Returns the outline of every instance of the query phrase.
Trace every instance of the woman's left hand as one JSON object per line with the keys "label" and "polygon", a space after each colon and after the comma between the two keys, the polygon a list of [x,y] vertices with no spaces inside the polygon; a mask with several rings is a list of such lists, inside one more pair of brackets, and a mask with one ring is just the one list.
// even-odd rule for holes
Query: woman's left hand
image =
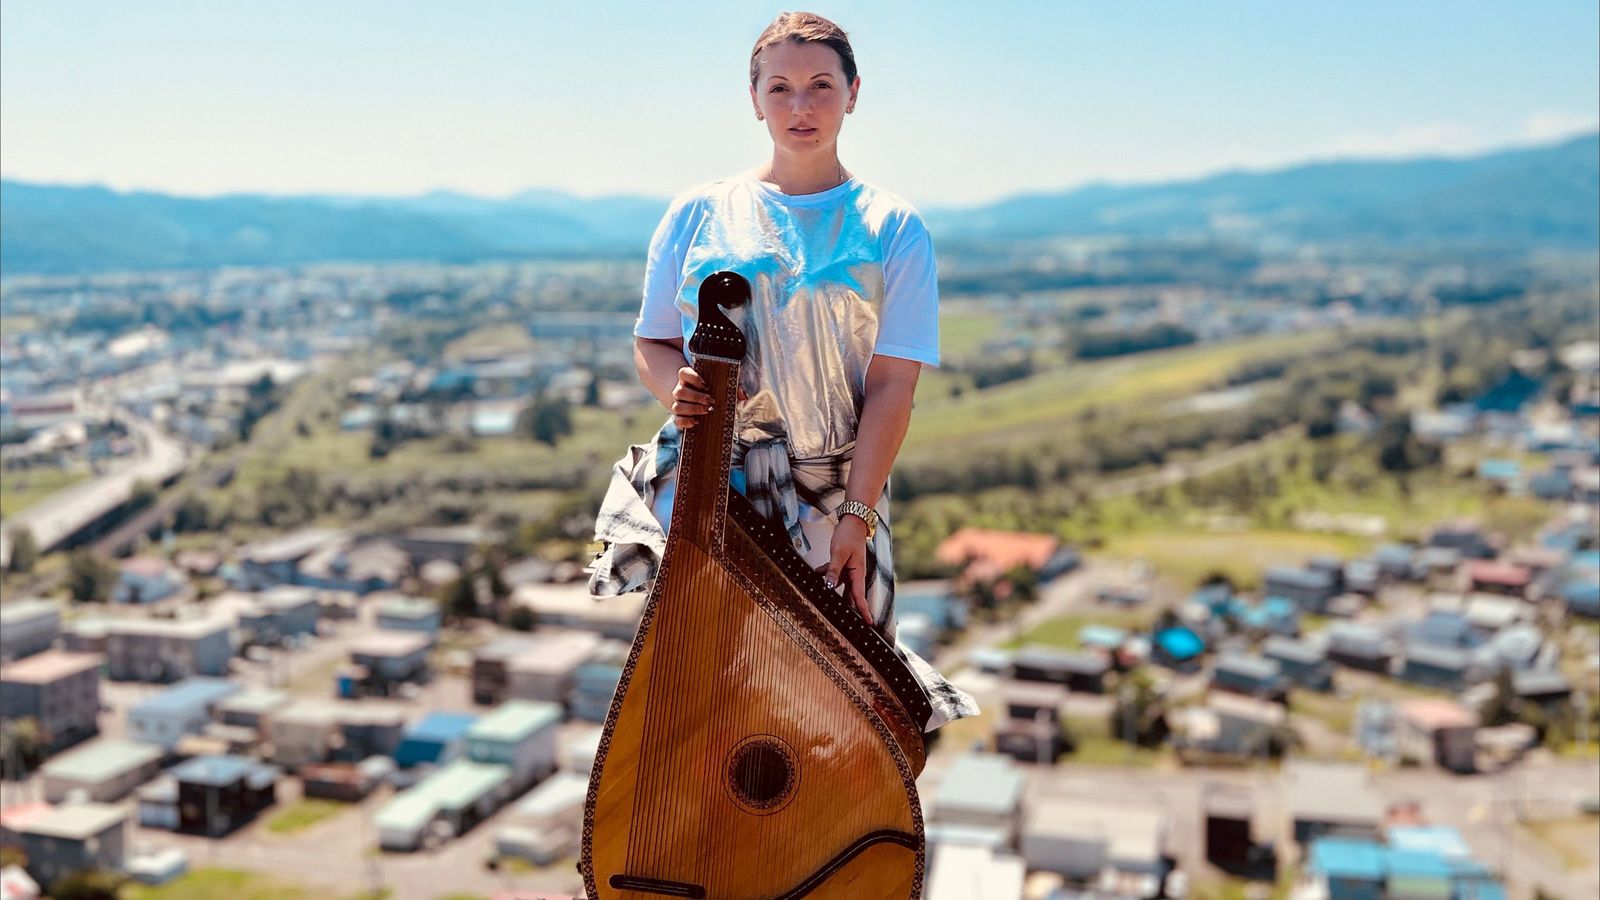
{"label": "woman's left hand", "polygon": [[867,525],[862,519],[854,515],[843,515],[836,524],[832,533],[829,563],[823,569],[826,581],[830,588],[843,583],[847,590],[847,595],[864,618],[871,622],[872,617],[866,596],[866,569],[867,563],[866,540]]}

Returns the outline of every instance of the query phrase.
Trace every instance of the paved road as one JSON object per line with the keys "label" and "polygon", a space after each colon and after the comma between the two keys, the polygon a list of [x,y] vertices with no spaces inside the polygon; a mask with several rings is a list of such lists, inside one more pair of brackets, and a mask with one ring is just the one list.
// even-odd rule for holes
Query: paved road
{"label": "paved road", "polygon": [[8,518],[0,535],[0,567],[8,562],[10,552],[9,529],[23,525],[31,530],[42,552],[51,550],[75,533],[128,499],[135,483],[141,480],[161,483],[181,473],[189,461],[189,452],[184,444],[151,425],[126,413],[117,416],[128,426],[142,452],[138,458],[110,473],[68,487],[45,498]]}

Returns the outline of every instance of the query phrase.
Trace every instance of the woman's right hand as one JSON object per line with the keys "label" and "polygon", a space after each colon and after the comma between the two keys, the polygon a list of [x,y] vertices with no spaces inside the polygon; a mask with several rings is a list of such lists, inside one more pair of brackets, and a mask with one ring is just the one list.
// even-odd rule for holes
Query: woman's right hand
{"label": "woman's right hand", "polygon": [[678,369],[678,382],[672,393],[673,400],[670,410],[673,415],[673,421],[678,428],[686,430],[698,423],[699,418],[711,409],[711,397],[707,392],[707,386],[698,372],[690,366],[684,366]]}

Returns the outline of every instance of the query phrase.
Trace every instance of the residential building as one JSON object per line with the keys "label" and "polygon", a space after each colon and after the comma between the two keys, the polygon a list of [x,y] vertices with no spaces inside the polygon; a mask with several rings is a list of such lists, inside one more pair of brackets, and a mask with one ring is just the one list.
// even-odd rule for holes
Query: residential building
{"label": "residential building", "polygon": [[1570,680],[1558,670],[1550,669],[1517,671],[1513,673],[1513,689],[1518,699],[1523,702],[1535,704],[1550,709],[1557,708],[1571,701],[1573,690],[1573,686]]}
{"label": "residential building", "polygon": [[1325,648],[1321,643],[1278,636],[1273,636],[1263,642],[1261,650],[1262,656],[1277,663],[1284,677],[1297,686],[1317,691],[1329,691],[1333,689],[1333,665],[1328,661]]}
{"label": "residential building", "polygon": [[1104,680],[1110,669],[1109,660],[1099,654],[1061,650],[1041,645],[1028,645],[1018,649],[1012,659],[1011,676],[1017,680],[1061,684],[1071,690],[1089,693],[1101,693],[1104,689]]}
{"label": "residential building", "polygon": [[169,682],[196,675],[211,676],[227,676],[233,653],[230,622],[224,618],[189,619],[110,620],[105,630],[109,677],[113,679]]}
{"label": "residential building", "polygon": [[240,692],[241,686],[228,680],[211,678],[191,678],[159,693],[130,708],[127,715],[129,736],[171,751],[183,736],[202,733],[208,723],[212,722],[217,705],[226,698]]}
{"label": "residential building", "polygon": [[1402,759],[1428,764],[1435,764],[1453,771],[1466,773],[1476,771],[1476,735],[1479,723],[1476,713],[1453,701],[1445,699],[1420,698],[1401,702],[1397,707],[1395,740],[1397,750]]}
{"label": "residential building", "polygon": [[1285,802],[1291,823],[1295,842],[1304,848],[1317,838],[1331,835],[1373,840],[1378,837],[1385,810],[1384,804],[1372,786],[1365,768],[1356,765],[1295,760],[1284,765]]}
{"label": "residential building", "polygon": [[50,814],[31,821],[21,827],[20,836],[28,874],[47,889],[64,876],[95,869],[117,871],[123,866],[126,850],[127,811],[119,806],[91,802],[59,805]]}
{"label": "residential building", "polygon": [[348,803],[356,803],[368,796],[394,771],[395,765],[391,759],[381,756],[371,756],[359,763],[342,763],[310,764],[301,767],[298,773],[302,783],[304,796],[336,800]]}
{"label": "residential building", "polygon": [[168,774],[177,782],[178,818],[179,830],[216,837],[228,834],[255,817],[258,812],[274,803],[278,771],[273,767],[241,756],[197,756],[171,769]]}
{"label": "residential building", "polygon": [[420,564],[435,560],[446,560],[458,566],[464,565],[475,554],[478,547],[495,539],[495,534],[490,530],[470,525],[414,528],[399,536],[392,536],[388,539],[409,555],[413,563]]}
{"label": "residential building", "polygon": [[131,740],[101,738],[47,761],[41,769],[46,799],[53,803],[63,802],[73,791],[80,791],[92,801],[110,803],[121,799],[138,786],[156,775],[164,755],[162,747]]}
{"label": "residential building", "polygon": [[1230,873],[1240,873],[1259,864],[1261,855],[1255,840],[1253,824],[1256,812],[1255,795],[1250,789],[1242,786],[1217,783],[1206,784],[1202,794],[1204,855],[1207,861]]}
{"label": "residential building", "polygon": [[1159,809],[1142,807],[1135,803],[1096,802],[1077,797],[1032,797],[1023,824],[1019,847],[1028,869],[1055,872],[1072,883],[1106,891],[1120,897],[1158,897],[1169,867],[1166,846],[1170,829],[1170,817]]}
{"label": "residential building", "polygon": [[988,753],[971,753],[960,757],[948,768],[933,794],[929,818],[944,825],[962,825],[996,830],[1004,834],[1007,843],[1014,840],[1022,821],[1022,797],[1027,781],[1025,773],[1008,756]]}
{"label": "residential building", "polygon": [[572,692],[568,699],[569,710],[573,716],[591,722],[603,723],[608,715],[610,705],[614,696],[630,649],[618,642],[613,644],[603,644],[596,649],[595,657],[578,668],[575,674]]}
{"label": "residential building", "polygon": [[506,765],[511,770],[509,784],[513,794],[519,793],[557,770],[557,731],[565,716],[561,705],[540,701],[512,700],[504,703],[472,725],[466,735],[466,755],[475,762]]}
{"label": "residential building", "polygon": [[526,651],[509,659],[506,665],[507,688],[505,699],[537,700],[565,705],[576,685],[578,670],[593,658],[603,639],[591,632],[562,632],[538,648]]}
{"label": "residential building", "polygon": [[265,719],[278,710],[290,704],[294,698],[285,691],[267,688],[250,688],[225,698],[216,704],[215,709],[218,719],[222,724],[253,729],[259,733],[264,731]]}
{"label": "residential building", "polygon": [[438,603],[426,598],[395,595],[381,599],[376,608],[377,627],[385,630],[416,632],[436,638],[442,626],[442,613]]}
{"label": "residential building", "polygon": [[427,633],[408,631],[386,631],[356,640],[350,646],[350,660],[360,671],[358,694],[388,696],[396,692],[401,684],[409,682],[425,682],[432,676],[427,657],[434,642],[433,636]]}
{"label": "residential building", "polygon": [[330,760],[356,764],[372,756],[392,756],[401,743],[409,715],[408,710],[398,704],[369,698],[358,702],[334,704],[337,714],[339,738],[329,755]]}
{"label": "residential building", "polygon": [[[510,660],[523,654],[535,651],[548,644],[546,639],[529,635],[510,635],[495,639],[475,650],[471,674],[473,698],[474,702],[481,705],[495,705],[507,699],[510,678],[508,668]],[[563,692],[558,698],[565,698]]]}
{"label": "residential building", "polygon": [[0,660],[17,660],[43,651],[52,647],[61,631],[61,606],[54,602],[36,599],[25,599],[0,605]]}
{"label": "residential building", "polygon": [[370,540],[350,543],[329,542],[301,560],[296,569],[296,583],[316,588],[348,591],[363,595],[379,591],[395,590],[400,586],[410,568],[410,558],[404,550],[387,540]]}
{"label": "residential building", "polygon": [[277,709],[266,719],[265,735],[272,749],[271,760],[291,772],[304,765],[326,761],[338,730],[338,715],[333,701],[302,699]]}
{"label": "residential building", "polygon": [[1203,654],[1206,648],[1206,642],[1195,630],[1182,626],[1175,626],[1158,631],[1153,635],[1151,658],[1153,662],[1183,672],[1199,671]]}
{"label": "residential building", "polygon": [[112,594],[113,601],[119,603],[138,604],[153,603],[174,595],[180,590],[185,582],[182,572],[162,558],[151,556],[139,556],[124,560],[118,565],[119,577]]}
{"label": "residential building", "polygon": [[99,733],[101,656],[94,654],[81,654],[50,650],[0,667],[0,722],[28,718],[34,720],[41,729],[50,753],[65,749]]}
{"label": "residential building", "polygon": [[381,848],[388,850],[416,850],[461,835],[497,810],[509,796],[510,766],[481,763],[466,759],[457,759],[391,800],[372,816]]}
{"label": "residential building", "polygon": [[963,578],[967,580],[995,580],[1018,568],[1029,570],[1045,581],[1074,568],[1079,562],[1075,552],[1061,546],[1059,539],[1051,535],[968,527],[962,527],[941,542],[934,552],[940,562],[963,567]]}
{"label": "residential building", "polygon": [[500,855],[525,859],[537,865],[548,865],[578,850],[581,836],[581,825],[589,780],[588,775],[562,771],[545,780],[530,791],[503,815],[503,824],[495,834],[495,848]]}
{"label": "residential building", "polygon": [[295,584],[298,563],[326,545],[343,543],[348,538],[342,531],[320,528],[308,528],[241,547],[236,554],[239,565],[239,586],[249,590],[259,590],[279,584]]}
{"label": "residential building", "polygon": [[407,729],[395,754],[396,764],[404,770],[419,765],[442,766],[461,756],[465,752],[467,736],[480,717],[474,714],[432,711]]}
{"label": "residential building", "polygon": [[1436,645],[1413,639],[1406,643],[1403,654],[1403,662],[1398,676],[1402,679],[1419,685],[1453,691],[1459,691],[1467,685],[1472,671],[1472,655],[1469,651],[1456,647]]}
{"label": "residential building", "polygon": [[1296,568],[1285,566],[1275,566],[1267,569],[1264,578],[1264,593],[1270,597],[1281,597],[1293,602],[1304,612],[1320,614],[1325,612],[1328,601],[1340,592],[1339,580],[1334,573],[1325,570]]}
{"label": "residential building", "polygon": [[268,589],[239,611],[238,624],[244,641],[258,645],[275,646],[302,635],[313,635],[317,633],[320,611],[315,591],[302,586],[280,585]]}
{"label": "residential building", "polygon": [[1510,563],[1491,560],[1473,560],[1466,565],[1466,575],[1471,590],[1517,597],[1525,597],[1533,578],[1532,573],[1525,567]]}
{"label": "residential building", "polygon": [[1013,900],[1023,896],[1027,865],[1025,860],[1013,854],[988,847],[952,844],[941,848],[931,858],[924,900]]}
{"label": "residential building", "polygon": [[1173,744],[1186,756],[1254,757],[1263,759],[1281,754],[1288,717],[1286,707],[1281,703],[1240,694],[1215,691],[1209,694],[1204,705],[1181,708],[1171,716],[1177,736]]}
{"label": "residential building", "polygon": [[1327,657],[1331,661],[1362,670],[1384,673],[1388,671],[1389,662],[1393,655],[1393,642],[1384,630],[1368,623],[1337,621],[1330,624],[1324,633],[1326,637]]}
{"label": "residential building", "polygon": [[1233,652],[1219,654],[1214,665],[1211,686],[1217,689],[1274,701],[1286,703],[1288,698],[1289,681],[1285,678],[1280,665],[1276,660],[1257,655]]}
{"label": "residential building", "polygon": [[1012,682],[1003,690],[1004,716],[994,731],[994,749],[1021,762],[1051,764],[1068,749],[1067,737],[1061,723],[1061,710],[1067,699],[1067,689],[1059,684],[1036,682]]}

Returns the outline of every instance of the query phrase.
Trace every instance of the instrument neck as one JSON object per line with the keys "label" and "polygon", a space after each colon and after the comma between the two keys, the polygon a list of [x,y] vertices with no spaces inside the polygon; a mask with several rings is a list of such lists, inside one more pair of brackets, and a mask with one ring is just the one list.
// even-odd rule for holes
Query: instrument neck
{"label": "instrument neck", "polygon": [[683,432],[681,452],[672,517],[672,530],[709,552],[720,543],[722,528],[727,516],[726,493],[734,431],[739,364],[714,358],[697,357],[692,365],[705,382],[712,408],[697,424]]}

